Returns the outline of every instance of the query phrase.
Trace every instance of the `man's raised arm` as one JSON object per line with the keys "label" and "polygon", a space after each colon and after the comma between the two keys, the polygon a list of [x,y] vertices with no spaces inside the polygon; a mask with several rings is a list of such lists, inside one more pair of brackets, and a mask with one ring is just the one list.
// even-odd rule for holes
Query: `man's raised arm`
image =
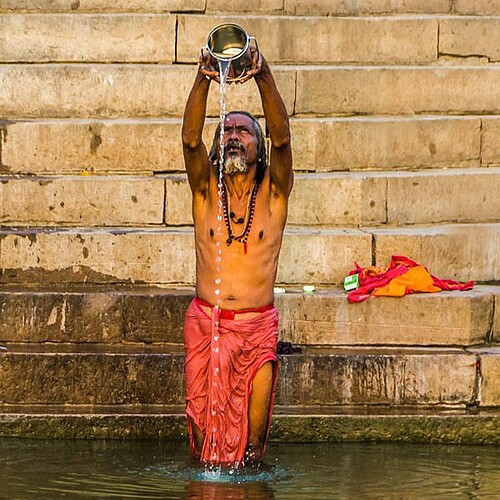
{"label": "man's raised arm", "polygon": [[182,136],[184,160],[190,186],[193,193],[198,192],[204,192],[207,187],[210,174],[210,165],[206,147],[202,139],[202,135],[205,119],[207,100],[211,77],[207,78],[207,73],[204,69],[204,61],[200,59],[200,65],[192,88],[187,101],[184,113],[182,129]]}
{"label": "man's raised arm", "polygon": [[270,135],[271,145],[271,152],[269,161],[270,175],[273,188],[277,190],[278,194],[288,197],[292,188],[293,182],[291,139],[288,116],[284,102],[278,90],[273,76],[269,66],[263,56],[260,68],[254,75],[261,97],[264,114],[266,121],[266,125]]}

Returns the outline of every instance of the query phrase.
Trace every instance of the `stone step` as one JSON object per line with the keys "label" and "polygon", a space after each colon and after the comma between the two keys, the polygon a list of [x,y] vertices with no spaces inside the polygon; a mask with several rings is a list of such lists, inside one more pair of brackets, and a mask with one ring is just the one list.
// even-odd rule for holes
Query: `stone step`
{"label": "stone step", "polygon": [[[431,407],[417,409],[413,407],[404,409],[325,407],[293,407],[275,405],[269,438],[269,442],[324,442],[387,441],[468,444],[500,444],[500,413],[494,409],[475,411]],[[0,406],[0,437],[40,438],[159,439],[187,442],[188,431],[183,407],[170,405],[154,406],[149,405],[133,406],[96,407],[57,405],[43,407],[17,406]]]}
{"label": "stone step", "polygon": [[[363,226],[402,226],[416,224],[434,224],[452,222],[498,222],[500,211],[500,168],[482,169],[460,169],[407,172],[360,173],[296,174],[289,206],[288,223],[292,225],[356,227]],[[186,176],[172,176],[166,178],[166,209],[165,220],[167,224],[176,225],[191,224],[191,196]],[[464,193],[468,193],[467,203],[460,197]]]}
{"label": "stone step", "polygon": [[441,278],[453,279],[461,281],[472,279],[479,281],[491,281],[498,282],[500,275],[500,261],[498,257],[500,253],[500,224],[462,224],[427,227],[374,229],[372,233],[374,237],[374,250],[377,265],[387,265],[391,255],[397,254],[410,256],[415,260],[423,264],[435,275]]}
{"label": "stone step", "polygon": [[240,13],[277,14],[324,16],[333,15],[400,14],[414,13],[427,14],[449,14],[496,15],[500,7],[498,0],[456,0],[450,4],[450,0],[434,0],[430,2],[423,0],[406,0],[402,2],[395,2],[391,0],[359,0],[355,2],[333,2],[329,0],[286,0],[233,0],[229,3],[224,0],[117,0],[111,3],[105,0],[3,0],[0,4],[0,12],[142,12],[195,11],[211,13],[225,12]]}
{"label": "stone step", "polygon": [[[292,116],[323,115],[348,115],[479,114],[500,114],[498,95],[500,91],[500,65],[479,66],[275,66],[274,73],[288,111]],[[108,64],[17,64],[13,65],[0,65],[0,77],[3,83],[0,89],[0,112],[6,119],[49,118],[181,117],[196,70],[195,65]],[[260,98],[253,84],[228,86],[227,109],[245,109],[257,115],[262,115]],[[219,115],[219,87],[214,84],[209,96],[207,115],[214,117]]]}
{"label": "stone step", "polygon": [[116,0],[112,2],[105,0],[1,0],[0,5],[0,12],[65,12],[70,13],[93,12],[161,12],[198,11],[202,12],[205,8],[206,0]]}
{"label": "stone step", "polygon": [[175,61],[176,16],[167,14],[136,14],[132,15],[116,14],[47,14],[8,14],[0,15],[0,28],[3,42],[0,46],[0,61],[12,63],[27,62],[106,62],[171,63]]}
{"label": "stone step", "polygon": [[[476,286],[470,291],[415,294],[400,298],[371,299],[361,303],[349,303],[345,293],[339,289],[319,288],[315,294],[303,294],[298,288],[288,287],[285,294],[276,294],[275,303],[280,315],[280,339],[301,346],[460,346],[469,346],[500,342],[500,287]],[[11,343],[79,343],[119,344],[135,343],[154,344],[183,344],[184,312],[195,294],[192,288],[175,288],[91,286],[49,287],[3,286],[0,295],[0,345],[7,346]]]}
{"label": "stone step", "polygon": [[[454,348],[420,348],[358,347],[354,348],[307,348],[300,354],[280,356],[280,373],[276,395],[276,405],[334,405],[448,405],[463,408],[470,405],[500,406],[500,393],[497,382],[500,369],[500,347],[467,350]],[[180,348],[172,346],[113,346],[89,345],[10,344],[0,354],[2,370],[0,374],[0,404],[52,404],[116,405],[123,404],[184,404],[183,355]]]}
{"label": "stone step", "polygon": [[[149,228],[145,227],[121,228],[73,228],[69,229],[53,228],[0,229],[0,266],[2,270],[1,283],[128,283],[157,284],[193,284],[195,277],[195,260],[193,230],[189,227],[169,228]],[[372,236],[363,230],[334,229],[312,230],[291,228],[286,231],[280,260],[281,264],[277,280],[281,283],[341,283],[354,261],[371,263]]]}
{"label": "stone step", "polygon": [[[295,169],[299,171],[335,171],[376,169],[456,168],[500,165],[500,151],[497,138],[500,133],[500,116],[450,116],[303,118],[290,118]],[[5,121],[0,123],[0,133],[3,139],[0,154],[0,169],[4,172],[36,175],[53,174],[79,174],[86,171],[98,174],[111,173],[123,173],[134,174],[183,170],[180,119],[145,119],[87,120],[70,119]],[[204,138],[207,145],[212,143],[217,119],[208,119]]]}
{"label": "stone step", "polygon": [[165,202],[165,180],[157,177],[108,176],[4,177],[0,176],[0,222],[7,225],[40,225],[44,226],[57,225],[100,226],[160,225],[164,224]]}
{"label": "stone step", "polygon": [[499,112],[498,100],[494,96],[500,92],[500,66],[458,66],[448,67],[440,66],[412,67],[408,66],[362,67],[353,66],[336,67],[322,66],[297,68],[297,95],[295,101],[295,114],[335,115],[346,114],[409,114],[418,113],[475,114],[495,114]]}
{"label": "stone step", "polygon": [[246,31],[255,36],[270,62],[284,64],[429,64],[441,59],[462,62],[459,58],[469,57],[484,62],[498,62],[500,58],[499,37],[491,36],[499,32],[500,18],[492,16],[472,17],[448,16],[322,17],[264,16],[177,15],[171,14],[56,14],[19,13],[15,14],[0,14],[0,31],[3,35],[0,51],[0,61],[13,63],[26,62],[96,62],[193,63],[206,41],[207,34],[217,25],[232,21],[245,27]]}
{"label": "stone step", "polygon": [[177,42],[178,42],[177,61],[186,63],[193,62],[193,57],[206,42],[206,37],[213,27],[230,21],[243,26],[247,32],[256,37],[258,43],[269,62],[304,64],[364,63],[373,64],[422,64],[435,62],[438,55],[439,23],[437,18],[427,17],[336,18],[332,17],[236,16],[179,15]]}
{"label": "stone step", "polygon": [[459,16],[436,16],[328,17],[247,16],[179,15],[177,35],[177,62],[193,63],[193,57],[206,42],[206,36],[214,26],[232,21],[243,26],[247,32],[255,36],[267,59],[271,62],[282,64],[290,63],[297,64],[430,64],[438,60],[463,62],[456,58],[470,57],[477,61],[496,62],[500,60],[500,36],[491,36],[500,32],[500,18],[496,16],[469,17]]}
{"label": "stone step", "polygon": [[[435,0],[431,2],[423,0],[406,0],[402,2],[395,2],[391,0],[361,0],[354,2],[333,2],[329,0],[312,0],[305,2],[301,0],[286,0],[285,5],[285,11],[290,14],[299,15],[345,15],[384,14],[420,13],[424,14],[445,13],[483,15],[488,14],[493,15],[498,14],[500,6],[498,0],[456,0],[452,2],[445,0]],[[242,5],[241,10],[245,10],[244,5],[249,4],[243,0],[236,0],[235,4]],[[222,4],[222,0],[216,0]]]}
{"label": "stone step", "polygon": [[[447,222],[495,222],[499,220],[500,208],[500,168],[436,170],[419,172],[321,173],[296,174],[294,189],[291,196],[288,221],[290,225],[344,227],[422,224],[433,224]],[[0,176],[0,221],[6,226],[38,225],[45,226],[77,225],[90,227],[109,226],[160,225],[179,226],[192,224],[191,206],[192,202],[186,175],[173,175],[149,177],[113,176],[72,176],[38,177]],[[468,201],[465,205],[458,193],[469,193]]]}
{"label": "stone step", "polygon": [[[0,283],[93,283],[194,284],[195,271],[193,231],[190,227],[168,228],[133,227],[129,228],[0,228],[0,266],[2,270]],[[376,260],[377,265],[388,265],[391,255],[405,255],[425,265],[431,273],[443,279],[466,281],[472,279],[482,282],[498,282],[500,275],[500,223],[484,224],[453,224],[427,227],[343,229],[321,228],[286,228],[276,283],[287,284],[339,285],[357,261],[362,266],[370,265]]]}

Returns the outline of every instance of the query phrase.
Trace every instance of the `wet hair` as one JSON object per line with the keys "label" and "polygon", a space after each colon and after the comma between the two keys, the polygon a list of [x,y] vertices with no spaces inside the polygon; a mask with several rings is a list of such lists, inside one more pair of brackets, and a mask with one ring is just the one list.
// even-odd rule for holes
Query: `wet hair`
{"label": "wet hair", "polygon": [[[243,115],[248,117],[252,120],[257,137],[258,142],[257,145],[257,158],[256,163],[257,167],[256,174],[256,181],[258,185],[263,179],[265,170],[267,166],[267,161],[266,142],[265,135],[256,117],[245,111],[233,111],[226,114],[226,118],[233,115]],[[218,160],[220,128],[220,122],[217,127],[209,154],[209,161],[218,168]]]}

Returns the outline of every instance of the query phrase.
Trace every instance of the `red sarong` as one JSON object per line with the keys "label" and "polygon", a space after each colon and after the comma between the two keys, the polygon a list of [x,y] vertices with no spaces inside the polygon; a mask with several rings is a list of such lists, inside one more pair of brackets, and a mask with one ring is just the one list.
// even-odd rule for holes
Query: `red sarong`
{"label": "red sarong", "polygon": [[359,274],[359,288],[348,293],[349,302],[361,302],[372,296],[395,296],[399,297],[416,292],[426,292],[431,293],[443,290],[469,290],[473,288],[474,282],[470,281],[463,283],[452,280],[438,278],[430,274],[426,268],[405,256],[392,256],[388,267],[381,267],[371,266],[363,268],[356,263],[356,269],[350,271],[348,275]]}
{"label": "red sarong", "polygon": [[[261,366],[268,361],[274,361],[274,377],[267,432],[269,431],[275,386],[277,377],[277,363],[276,348],[278,337],[278,312],[273,306],[251,319],[225,319],[232,316],[231,312],[213,306],[211,317],[201,308],[199,299],[194,299],[187,310],[184,331],[186,358],[185,364],[186,386],[186,413],[205,435],[201,460],[213,464],[224,464],[237,465],[243,461],[248,438],[248,410],[253,378]],[[188,418],[191,448],[194,452],[193,430]]]}

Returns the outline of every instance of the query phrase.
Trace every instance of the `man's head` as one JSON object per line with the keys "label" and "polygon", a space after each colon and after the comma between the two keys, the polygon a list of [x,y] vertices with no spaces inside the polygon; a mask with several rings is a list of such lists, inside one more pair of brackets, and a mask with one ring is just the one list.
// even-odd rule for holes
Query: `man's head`
{"label": "man's head", "polygon": [[[234,111],[226,114],[225,124],[224,145],[225,145],[223,173],[227,175],[231,175],[238,172],[246,172],[250,165],[256,164],[256,180],[258,184],[262,181],[267,164],[266,153],[266,147],[264,134],[257,119],[249,113],[242,111]],[[220,123],[216,130],[209,155],[209,159],[214,165],[218,166],[219,162]]]}

